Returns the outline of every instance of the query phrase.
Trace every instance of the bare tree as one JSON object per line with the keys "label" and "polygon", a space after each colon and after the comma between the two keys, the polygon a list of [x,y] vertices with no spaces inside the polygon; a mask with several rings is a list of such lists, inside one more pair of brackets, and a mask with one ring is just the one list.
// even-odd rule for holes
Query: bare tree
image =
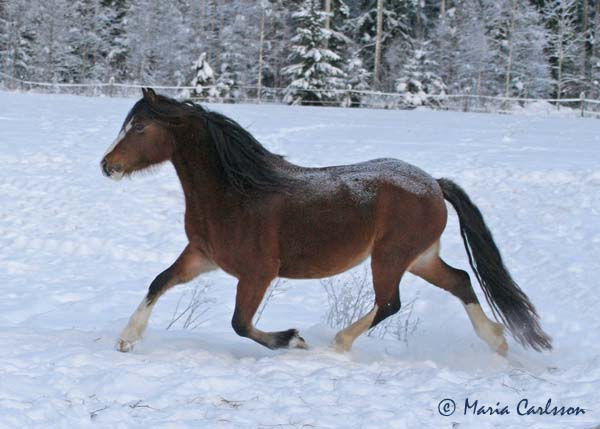
{"label": "bare tree", "polygon": [[374,85],[377,86],[379,82],[381,63],[382,40],[383,22],[383,0],[377,0],[377,25],[376,36],[375,51],[374,68],[373,75]]}
{"label": "bare tree", "polygon": [[264,59],[264,54],[263,56],[264,48],[264,40],[265,24],[266,10],[266,6],[263,4],[261,8],[260,34],[259,47],[259,60],[257,82],[257,94],[258,104],[261,100],[262,86],[262,79]]}
{"label": "bare tree", "polygon": [[331,15],[330,15],[332,11],[332,1],[330,0],[324,0],[324,10],[327,15],[326,18],[324,27],[328,30],[331,28]]}
{"label": "bare tree", "polygon": [[508,54],[506,67],[505,80],[505,97],[509,97],[510,93],[510,89],[511,77],[513,62],[513,39],[514,35],[515,25],[517,10],[517,0],[512,0],[510,26],[507,39],[508,47]]}

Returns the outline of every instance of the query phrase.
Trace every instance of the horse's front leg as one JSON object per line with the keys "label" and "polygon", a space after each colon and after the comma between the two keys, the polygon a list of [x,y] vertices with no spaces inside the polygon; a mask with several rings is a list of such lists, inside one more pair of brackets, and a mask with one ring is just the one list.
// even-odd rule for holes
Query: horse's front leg
{"label": "horse's front leg", "polygon": [[249,338],[271,349],[283,348],[287,347],[292,348],[307,348],[307,345],[296,329],[290,329],[286,331],[272,332],[266,332],[256,329],[253,325],[252,319],[258,308],[270,283],[274,279],[270,278],[240,278],[237,288],[235,309],[232,321],[232,326],[235,332],[240,336]]}
{"label": "horse's front leg", "polygon": [[176,261],[168,268],[157,276],[151,284],[147,294],[129,320],[128,324],[123,330],[117,342],[116,347],[118,351],[125,352],[131,351],[136,342],[141,339],[145,330],[153,308],[160,296],[173,286],[190,281],[198,275],[216,268],[216,266],[197,250],[194,249],[188,244]]}

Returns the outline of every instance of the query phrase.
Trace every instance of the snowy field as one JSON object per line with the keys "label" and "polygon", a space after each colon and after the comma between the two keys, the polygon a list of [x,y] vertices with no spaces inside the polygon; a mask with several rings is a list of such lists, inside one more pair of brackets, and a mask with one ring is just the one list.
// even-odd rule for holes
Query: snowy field
{"label": "snowy field", "polygon": [[[236,281],[220,271],[169,292],[156,307],[145,340],[130,354],[115,352],[115,339],[156,274],[166,268],[185,246],[182,194],[172,166],[116,183],[102,176],[98,164],[134,100],[0,93],[0,428],[372,428],[600,428],[600,120],[558,117],[241,105],[212,106],[247,126],[269,149],[284,154],[293,162],[313,166],[354,162],[379,157],[395,157],[414,163],[437,177],[451,177],[464,187],[483,212],[512,273],[540,311],[543,326],[554,339],[555,351],[543,355],[523,349],[511,340],[508,360],[495,355],[477,338],[458,300],[408,274],[400,287],[403,302],[415,301],[412,317],[420,322],[407,342],[369,337],[358,339],[351,353],[340,355],[328,348],[335,332],[323,323],[328,301],[319,281],[285,281],[285,292],[272,298],[258,325],[264,330],[298,328],[311,347],[309,351],[271,351],[235,335],[230,326]],[[197,329],[183,329],[180,323],[166,331],[177,304],[195,286],[207,283],[212,302]],[[468,265],[453,210],[443,241],[442,255],[452,264],[465,269]],[[550,398],[553,405],[586,408],[584,416],[517,415],[517,403],[524,398],[542,408]],[[465,398],[480,405],[509,407],[510,415],[463,415]],[[439,414],[438,405],[444,398],[456,401],[456,412],[448,418]]]}

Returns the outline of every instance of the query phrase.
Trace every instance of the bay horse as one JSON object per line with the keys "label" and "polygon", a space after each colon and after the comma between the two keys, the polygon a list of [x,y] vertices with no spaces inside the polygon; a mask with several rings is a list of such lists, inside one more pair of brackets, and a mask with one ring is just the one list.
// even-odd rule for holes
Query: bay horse
{"label": "bay horse", "polygon": [[[477,335],[499,354],[506,355],[508,348],[504,333],[504,325],[519,343],[539,351],[551,348],[551,339],[541,328],[536,310],[526,295],[511,277],[478,208],[458,185],[447,179],[435,179],[417,167],[395,159],[378,159],[356,164],[321,168],[308,168],[295,165],[270,152],[234,120],[190,101],[182,102],[160,95],[148,88],[127,115],[118,136],[101,161],[102,172],[109,178],[117,180],[154,165],[171,160],[182,186],[185,199],[185,231],[189,242],[173,264],[157,276],[117,341],[117,350],[127,353],[142,336],[152,310],[160,296],[175,285],[190,281],[198,275],[219,268],[238,279],[232,326],[237,335],[249,338],[271,349],[286,347],[306,348],[306,343],[295,329],[266,333],[253,326],[253,317],[269,285],[276,277],[317,279],[338,274],[355,266],[370,257],[375,300],[372,311],[335,335],[334,346],[337,351],[348,351],[358,336],[398,311],[401,307],[399,284],[404,273],[408,271],[447,291],[461,300]],[[483,311],[466,272],[450,266],[440,258],[440,237],[447,223],[446,199],[458,214],[461,233],[470,264],[498,323],[489,319]]]}

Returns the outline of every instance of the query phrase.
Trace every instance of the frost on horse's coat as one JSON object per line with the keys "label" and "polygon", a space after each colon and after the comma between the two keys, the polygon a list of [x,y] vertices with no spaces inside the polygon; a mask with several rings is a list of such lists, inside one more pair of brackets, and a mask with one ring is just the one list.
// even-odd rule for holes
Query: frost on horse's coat
{"label": "frost on horse's coat", "polygon": [[341,186],[349,189],[353,197],[360,201],[374,197],[375,188],[366,187],[364,183],[372,183],[381,182],[418,196],[441,195],[439,185],[432,177],[417,167],[399,160],[388,158],[383,158],[355,164],[318,168],[301,168],[297,174],[307,183],[306,190],[316,193],[329,193]]}
{"label": "frost on horse's coat", "polygon": [[[135,315],[118,342],[118,350],[129,351],[141,337],[151,310],[159,297],[172,286],[186,282],[216,266],[236,277],[238,282],[232,326],[236,333],[270,348],[289,347],[305,348],[306,344],[296,329],[264,333],[253,326],[252,319],[269,284],[275,277],[316,278],[334,275],[350,268],[370,256],[375,294],[374,310],[335,336],[336,350],[349,350],[355,338],[400,309],[399,283],[404,273],[410,271],[459,298],[472,314],[480,306],[467,273],[449,266],[439,257],[439,240],[447,219],[446,199],[456,209],[470,264],[493,310],[518,341],[537,350],[551,348],[550,338],[541,330],[535,309],[525,294],[511,278],[481,214],[462,189],[447,179],[435,179],[415,166],[393,159],[378,159],[357,164],[319,168],[309,168],[295,165],[270,152],[249,133],[232,119],[191,102],[181,102],[156,94],[152,89],[143,89],[143,98],[136,103],[126,118],[123,134],[101,162],[103,173],[127,175],[166,161],[173,163],[185,195],[185,229],[189,242],[177,260],[153,281],[142,305],[143,323]],[[486,329],[495,326],[481,310],[473,320],[476,330],[493,349],[503,354],[508,352],[502,329]]]}

